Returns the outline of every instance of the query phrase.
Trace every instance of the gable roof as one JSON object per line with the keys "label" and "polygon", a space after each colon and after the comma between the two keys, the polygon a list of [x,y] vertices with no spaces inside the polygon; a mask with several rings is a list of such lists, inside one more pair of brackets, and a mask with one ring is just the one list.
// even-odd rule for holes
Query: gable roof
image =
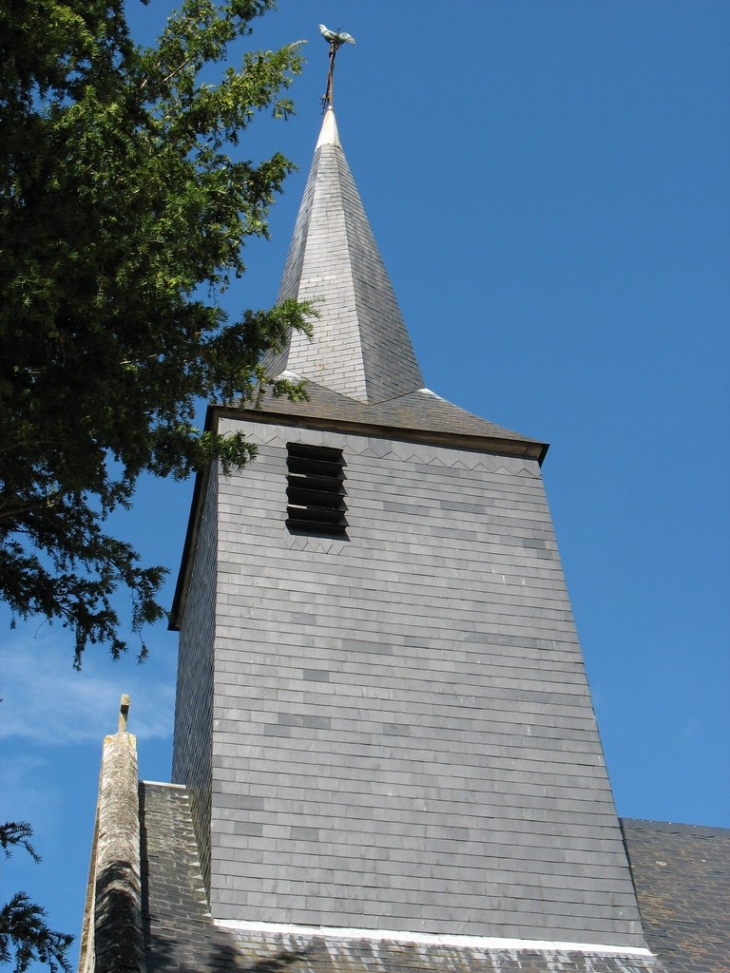
{"label": "gable roof", "polygon": [[647,941],[670,973],[727,973],[730,952],[730,829],[704,827],[624,818],[621,823]]}
{"label": "gable roof", "polygon": [[142,842],[142,904],[147,973],[171,973],[175,971],[253,971],[263,973],[359,973],[555,973],[664,973],[664,967],[648,950],[546,943],[526,943],[453,937],[400,936],[388,932],[366,936],[351,930],[274,929],[247,927],[243,910],[240,923],[213,922],[207,907],[186,790],[178,785],[140,783],[140,815]]}
{"label": "gable roof", "polygon": [[187,789],[179,785],[137,781],[136,740],[121,724],[118,734],[105,738],[80,964],[81,973],[109,973],[118,966],[119,949],[124,949],[124,967],[131,973],[231,973],[282,973],[291,967],[292,973],[599,973],[725,973],[730,952],[730,830],[629,819],[621,823],[649,950],[550,943],[482,941],[384,933],[362,935],[353,930],[268,929],[247,924],[244,905],[239,922],[214,923],[208,907]]}

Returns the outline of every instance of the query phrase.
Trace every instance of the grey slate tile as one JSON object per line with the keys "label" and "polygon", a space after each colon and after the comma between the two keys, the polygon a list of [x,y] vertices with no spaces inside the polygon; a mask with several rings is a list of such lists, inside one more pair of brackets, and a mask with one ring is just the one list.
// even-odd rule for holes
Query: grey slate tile
{"label": "grey slate tile", "polygon": [[669,973],[727,973],[730,961],[730,830],[623,818],[621,823],[634,879],[642,918],[648,942]]}
{"label": "grey slate tile", "polygon": [[[212,823],[233,820],[245,830],[239,846],[212,843],[211,900],[216,916],[235,916],[237,888],[254,920],[379,921],[397,915],[400,928],[416,930],[432,919],[446,932],[483,930],[486,908],[493,924],[536,937],[597,934],[603,942],[641,943],[637,913],[585,681],[575,677],[582,665],[539,472],[544,445],[479,419],[425,391],[340,149],[332,145],[317,153],[290,254],[282,294],[334,277],[322,332],[331,371],[300,405],[265,397],[260,410],[214,412],[221,433],[241,429],[261,445],[261,461],[220,482],[221,505],[210,495],[201,516],[216,523],[214,560],[232,567],[220,576],[217,602],[200,570],[185,613],[202,632],[209,657],[211,625],[215,624],[216,685],[207,711],[216,731],[195,743],[196,764],[181,769],[187,781],[209,766],[208,750],[266,804],[266,811],[235,808],[224,789],[212,799]],[[297,440],[345,448],[348,543],[290,536],[284,527],[286,444]],[[338,672],[337,693],[325,681],[309,680],[306,696],[291,684],[305,669]],[[336,911],[298,890],[294,877],[322,885],[326,876]],[[288,353],[304,374],[321,353],[294,339]],[[190,650],[181,699],[195,691],[194,647],[198,631],[184,633]],[[345,237],[344,212],[350,224],[346,256],[327,255],[320,242]],[[375,281],[364,318],[357,319],[368,278]],[[311,805],[302,817],[290,810],[305,794]],[[370,818],[359,814],[363,795],[370,795]],[[282,882],[273,897],[263,892],[271,878]],[[591,792],[591,801],[575,800],[574,787]],[[329,202],[321,195],[322,181],[333,190]],[[367,341],[355,350],[353,328]],[[197,816],[203,834],[208,803]],[[511,686],[497,675],[517,672]],[[246,861],[251,849],[261,853],[260,861]]]}
{"label": "grey slate tile", "polygon": [[[144,930],[148,973],[279,973],[289,968],[296,973],[519,973],[663,973],[662,967],[650,957],[572,952],[564,950],[504,949],[421,944],[354,937],[339,939],[316,933],[239,932],[214,925],[208,912],[186,792],[179,788],[142,784],[141,801]],[[345,920],[337,914],[337,897],[325,883],[307,883],[300,895],[288,878],[268,879],[263,893],[247,893],[239,887],[247,866],[233,863],[219,890],[219,897],[245,913],[262,907],[279,893],[293,900],[290,919],[295,912],[302,922],[317,919],[316,903],[327,900],[336,919]],[[437,919],[439,906],[423,901],[421,889],[403,890],[403,905],[414,895],[424,902],[424,911]],[[361,927],[379,928],[378,917],[367,913],[364,900]],[[503,934],[518,934],[496,910],[493,915]],[[470,913],[470,921],[478,921],[483,914],[477,905]],[[377,895],[376,882],[369,889]]]}

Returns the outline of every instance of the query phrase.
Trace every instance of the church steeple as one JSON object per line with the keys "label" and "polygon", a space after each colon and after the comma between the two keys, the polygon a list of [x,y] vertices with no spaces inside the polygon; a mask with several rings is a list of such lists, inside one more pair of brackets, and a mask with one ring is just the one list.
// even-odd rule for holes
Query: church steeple
{"label": "church steeple", "polygon": [[[605,766],[540,472],[545,446],[465,412],[424,388],[414,352],[339,142],[332,109],[325,116],[286,265],[280,298],[322,299],[312,342],[294,333],[284,352],[265,363],[271,376],[294,373],[305,380],[305,401],[263,393],[250,408],[215,407],[208,420],[222,435],[242,433],[257,451],[250,467],[232,473],[214,468],[199,483],[172,620],[181,631],[173,775],[188,791],[211,915],[242,934],[276,938],[282,951],[288,931],[378,942],[383,937],[434,945],[451,936],[462,950],[477,937],[499,943],[495,968],[509,949],[548,953],[533,969],[567,969],[566,952],[647,956],[637,904]],[[445,968],[418,956],[426,973]],[[463,968],[477,968],[463,952]]]}
{"label": "church steeple", "polygon": [[293,334],[285,351],[264,361],[272,377],[289,371],[319,385],[366,404],[380,403],[423,388],[423,381],[411,341],[341,145],[333,108],[326,112],[293,235],[278,298],[315,302],[319,313],[311,341],[303,334]]}

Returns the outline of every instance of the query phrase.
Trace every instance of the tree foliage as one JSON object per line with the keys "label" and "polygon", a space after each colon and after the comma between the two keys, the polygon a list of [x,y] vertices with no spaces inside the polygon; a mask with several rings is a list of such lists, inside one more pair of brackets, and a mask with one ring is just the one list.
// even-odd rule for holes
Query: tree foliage
{"label": "tree foliage", "polygon": [[[38,961],[49,965],[52,973],[56,973],[60,968],[69,973],[71,968],[66,955],[74,937],[50,929],[45,921],[46,913],[44,909],[31,901],[26,892],[18,892],[4,905],[0,907],[0,963],[15,963],[15,973],[24,973],[32,963]],[[25,822],[8,822],[0,826],[0,846],[8,859],[11,855],[13,847],[19,846],[25,849],[37,863],[41,861],[29,840],[32,835],[32,828]]]}
{"label": "tree foliage", "polygon": [[183,479],[215,457],[231,468],[246,462],[252,448],[239,436],[224,440],[193,425],[196,402],[247,402],[266,380],[258,363],[263,349],[280,347],[290,327],[307,329],[308,308],[292,303],[228,320],[217,300],[231,278],[244,272],[241,250],[246,238],[267,236],[267,210],[292,166],[280,153],[255,164],[234,150],[257,112],[266,108],[282,119],[293,109],[285,91],[302,64],[296,43],[275,51],[247,51],[239,67],[228,64],[232,43],[251,34],[251,23],[273,6],[272,0],[185,0],[153,46],[140,46],[131,36],[122,0],[0,0],[0,592],[16,616],[59,619],[74,631],[77,665],[88,644],[105,642],[115,656],[127,647],[112,600],[116,589],[130,589],[135,630],[164,614],[156,599],[165,569],[142,566],[133,548],[107,532],[106,518],[117,506],[128,506],[141,473]]}

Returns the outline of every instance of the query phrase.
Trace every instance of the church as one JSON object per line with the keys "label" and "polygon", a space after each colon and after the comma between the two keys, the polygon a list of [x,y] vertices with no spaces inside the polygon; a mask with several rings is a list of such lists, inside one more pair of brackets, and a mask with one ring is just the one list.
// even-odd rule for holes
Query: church
{"label": "church", "polygon": [[235,970],[304,973],[717,973],[730,968],[727,913],[730,831],[617,818],[541,474],[547,445],[468,413],[425,387],[410,339],[340,142],[332,107],[324,116],[278,296],[313,302],[318,310],[311,338],[292,333],[285,350],[264,360],[269,376],[304,382],[305,402],[265,395],[247,408],[212,407],[207,428],[244,434],[258,452],[247,467],[227,476],[214,466],[197,479],[171,624],[180,633],[172,784],[140,783],[124,698],[118,733],[105,739],[79,973]]}

